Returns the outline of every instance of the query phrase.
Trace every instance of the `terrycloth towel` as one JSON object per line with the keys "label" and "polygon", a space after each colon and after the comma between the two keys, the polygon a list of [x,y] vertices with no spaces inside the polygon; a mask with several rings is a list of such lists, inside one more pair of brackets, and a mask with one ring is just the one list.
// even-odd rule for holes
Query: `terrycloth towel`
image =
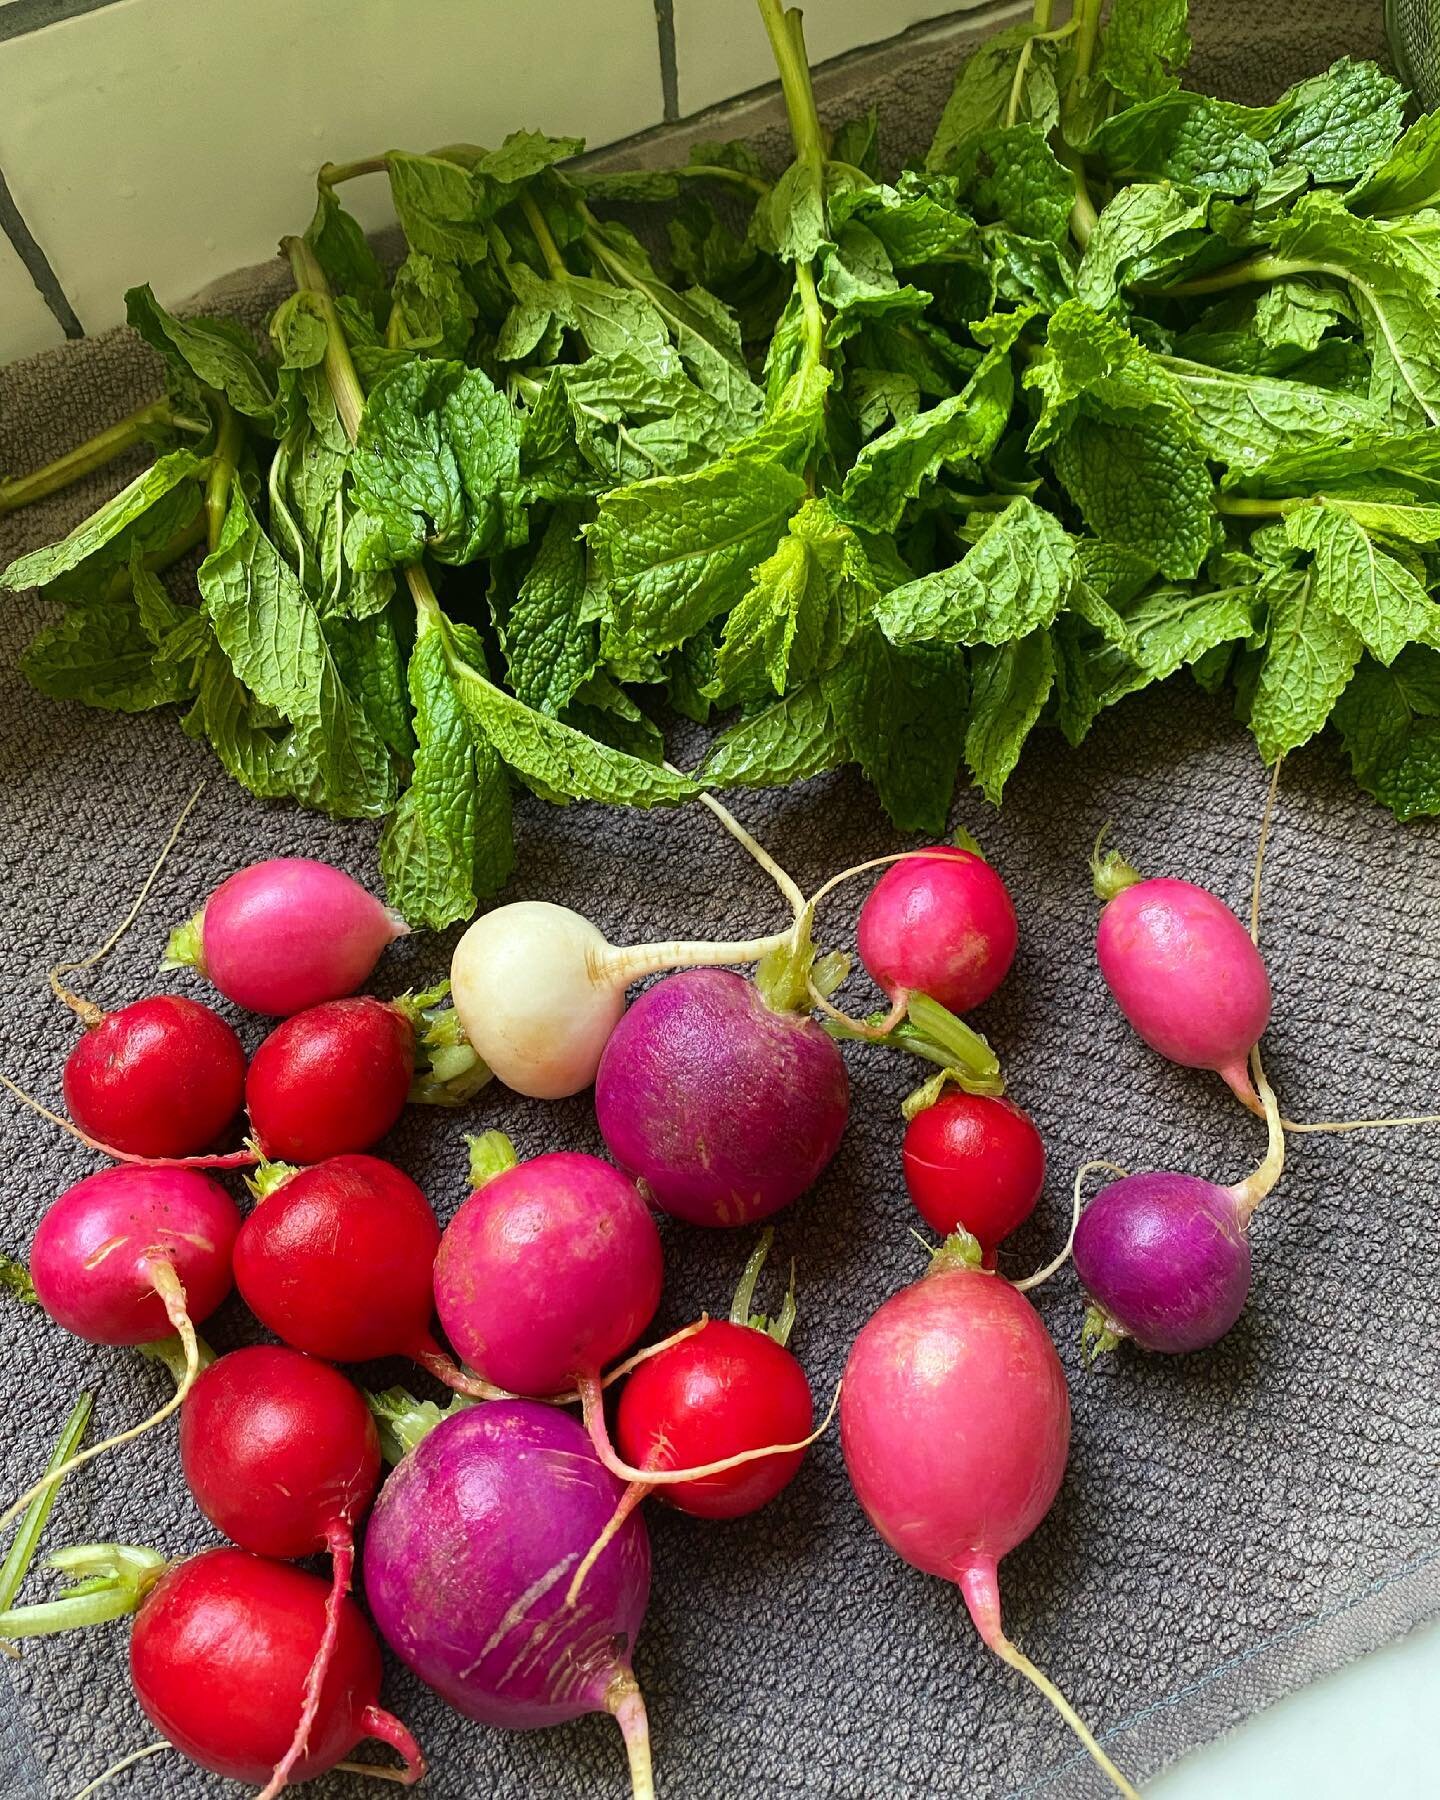
{"label": "terrycloth towel", "polygon": [[[1241,1323],[1213,1353],[1176,1361],[1122,1351],[1092,1374],[1077,1356],[1082,1305],[1071,1270],[1034,1296],[1072,1378],[1074,1429],[1069,1475],[1048,1520],[1001,1568],[1008,1627],[1139,1779],[1312,1678],[1440,1612],[1440,1291],[1435,1214],[1440,1132],[1295,1138],[1286,1175],[1256,1220],[1254,1292]],[[913,1797],[1096,1796],[1105,1789],[1047,1706],[980,1647],[956,1591],[903,1565],[872,1533],[851,1496],[833,1431],[779,1502],[751,1520],[717,1527],[646,1506],[655,1550],[654,1596],[635,1662],[650,1705],[659,1787],[672,1800],[731,1800],[743,1794]],[[1244,908],[1265,780],[1247,733],[1182,678],[1110,712],[1079,752],[1047,734],[1029,748],[998,816],[970,793],[955,806],[1013,889],[1023,932],[1015,971],[979,1020],[1045,1137],[1053,1172],[1036,1219],[1005,1253],[1012,1274],[1038,1266],[1065,1238],[1073,1169],[1089,1156],[1236,1178],[1261,1156],[1264,1134],[1214,1078],[1171,1069],[1134,1038],[1099,982],[1086,857],[1100,824],[1143,870],[1188,875]],[[375,833],[250,799],[164,714],[125,718],[49,703],[28,690],[14,666],[43,609],[7,600],[0,610],[0,1067],[54,1104],[75,1024],[46,992],[45,966],[104,938],[198,779],[210,783],[139,924],[87,990],[113,1006],[160,987],[203,993],[192,975],[156,976],[165,933],[241,862],[279,853],[329,857],[376,886]],[[1277,991],[1268,1067],[1292,1117],[1431,1109],[1439,1096],[1433,998],[1440,984],[1440,892],[1433,825],[1401,826],[1355,791],[1327,740],[1287,763],[1266,884],[1264,943]],[[523,801],[513,898],[538,895],[583,908],[616,940],[748,934],[782,921],[776,893],[702,809],[646,815]],[[779,1218],[770,1283],[796,1259],[801,1317],[793,1340],[823,1406],[862,1321],[923,1266],[899,1172],[900,1100],[918,1073],[893,1054],[850,1049],[854,1117],[838,1159],[815,1191]],[[130,1694],[121,1624],[0,1660],[0,1796],[65,1796],[153,1734]],[[465,1723],[390,1660],[384,1695],[426,1745],[431,1797],[621,1795],[625,1786],[619,1734],[607,1719],[523,1737]],[[140,1418],[165,1393],[165,1375],[124,1351],[91,1350],[8,1302],[0,1308],[5,1490],[38,1474],[77,1390],[97,1388],[96,1432]],[[140,403],[156,386],[149,355],[120,333],[42,356],[0,375],[0,468],[31,467]],[[1201,8],[1196,81],[1252,99],[1341,53],[1378,54],[1378,5],[1297,6],[1277,22],[1230,1]],[[133,1541],[180,1554],[214,1541],[180,1480],[173,1425],[66,1483],[46,1542]],[[559,1147],[600,1150],[589,1097],[543,1106],[490,1090],[465,1115],[413,1112],[386,1145],[448,1217],[465,1193],[462,1129],[506,1128],[524,1156]],[[848,774],[739,801],[737,811],[808,889],[834,869],[900,846],[871,796]],[[849,60],[820,83],[832,117],[875,93],[892,155],[920,142],[946,88],[954,47]],[[0,1249],[23,1255],[42,1209],[97,1159],[0,1097],[4,1207]],[[753,1239],[666,1225],[667,1292],[657,1330],[725,1306]],[[149,1760],[114,1783],[115,1797],[236,1794],[172,1755]],[[385,995],[444,972],[453,935],[406,939],[383,958],[374,985]],[[104,491],[99,482],[0,527],[0,557],[58,535]],[[239,275],[204,302],[256,320],[284,287],[279,266]],[[822,920],[826,941],[848,945],[862,884],[835,895]],[[221,1350],[255,1335],[234,1301],[205,1328]],[[335,1776],[306,1792],[357,1796],[373,1789]],[[236,1020],[251,1047],[263,1026]]]}

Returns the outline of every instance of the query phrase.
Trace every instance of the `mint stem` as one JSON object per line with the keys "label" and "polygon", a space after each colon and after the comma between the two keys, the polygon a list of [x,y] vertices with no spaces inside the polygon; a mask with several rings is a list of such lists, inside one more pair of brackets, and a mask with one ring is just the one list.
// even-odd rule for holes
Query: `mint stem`
{"label": "mint stem", "polygon": [[312,294],[328,331],[324,361],[325,372],[345,430],[352,444],[356,441],[364,409],[364,394],[324,272],[312,250],[302,237],[287,237],[281,241],[281,250],[289,259],[298,289]]}
{"label": "mint stem", "polygon": [[523,193],[520,200],[521,208],[539,247],[551,279],[561,283],[569,282],[570,274],[553,236],[538,206],[530,194]]}
{"label": "mint stem", "polygon": [[213,399],[217,423],[215,449],[205,487],[205,505],[206,537],[208,548],[212,553],[218,546],[227,513],[231,487],[243,441],[243,433],[238,417],[224,399],[216,394]]}
{"label": "mint stem", "polygon": [[28,474],[0,481],[0,515],[23,508],[37,500],[64,490],[82,477],[99,469],[130,449],[150,441],[155,432],[166,428],[202,433],[206,426],[178,415],[167,400],[144,406],[55,460]]}

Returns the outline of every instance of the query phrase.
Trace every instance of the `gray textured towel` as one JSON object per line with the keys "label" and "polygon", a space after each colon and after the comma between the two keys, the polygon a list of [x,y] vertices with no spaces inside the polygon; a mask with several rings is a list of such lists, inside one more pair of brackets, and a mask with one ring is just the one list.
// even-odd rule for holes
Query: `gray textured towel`
{"label": "gray textured towel", "polygon": [[[1068,1270],[1036,1296],[1072,1376],[1074,1439],[1067,1483],[1042,1529],[1001,1566],[1008,1627],[1140,1778],[1300,1684],[1440,1611],[1440,1319],[1435,1220],[1440,1134],[1296,1138],[1289,1169],[1255,1226],[1256,1281],[1248,1313],[1214,1353],[1175,1362],[1124,1352],[1087,1374],[1075,1353],[1082,1305]],[[980,1647],[956,1593],[900,1563],[873,1535],[852,1500],[832,1433],[779,1502],[753,1520],[717,1528],[651,1507],[655,1593],[635,1666],[649,1698],[660,1789],[673,1800],[726,1800],[752,1792],[866,1796],[1090,1796],[1105,1791],[1049,1709]],[[1029,749],[999,815],[962,794],[955,816],[976,831],[1016,894],[1023,944],[1013,975],[981,1020],[1048,1143],[1053,1174],[1037,1218],[1006,1256],[1013,1273],[1036,1266],[1064,1239],[1071,1172],[1090,1155],[1234,1178],[1260,1157],[1263,1134],[1212,1078],[1170,1069],[1129,1034],[1097,977],[1086,856],[1100,822],[1144,869],[1187,874],[1243,905],[1265,783],[1248,735],[1183,680],[1109,713],[1080,752],[1047,735]],[[53,1103],[73,1023],[45,992],[44,967],[103,938],[198,778],[211,782],[140,923],[89,989],[113,1005],[151,990],[165,931],[239,863],[267,854],[314,853],[375,882],[374,833],[257,802],[230,785],[167,714],[125,718],[50,704],[26,689],[14,666],[41,609],[8,601],[0,612],[0,990],[5,1070]],[[1433,825],[1399,826],[1355,791],[1324,741],[1287,764],[1267,885],[1265,940],[1278,998],[1267,1056],[1284,1104],[1299,1118],[1434,1106],[1433,996],[1440,981],[1440,896]],[[541,895],[585,908],[616,938],[739,934],[780,920],[776,895],[704,813],[628,814],[523,801],[514,896]],[[899,1103],[916,1071],[876,1051],[853,1051],[854,1119],[840,1156],[818,1189],[780,1218],[775,1264],[797,1259],[802,1310],[794,1344],[825,1396],[863,1319],[922,1266],[898,1169]],[[127,1688],[123,1624],[0,1661],[0,1793],[8,1800],[65,1796],[152,1734]],[[619,1735],[607,1720],[521,1737],[464,1723],[392,1664],[385,1695],[425,1742],[434,1797],[620,1795],[625,1788]],[[0,1307],[5,1489],[37,1472],[78,1388],[98,1388],[97,1425],[112,1429],[157,1404],[165,1378],[126,1353],[87,1350],[35,1315]],[[149,358],[120,334],[48,355],[0,376],[0,468],[31,467],[151,393]],[[67,1483],[47,1541],[130,1540],[180,1552],[213,1541],[182,1487],[171,1428]],[[1349,51],[1378,52],[1378,6],[1303,7],[1224,50],[1231,5],[1203,8],[1196,79],[1246,98]],[[466,1116],[412,1115],[387,1145],[448,1217],[465,1191],[461,1128],[507,1128],[525,1155],[556,1146],[599,1149],[589,1099],[543,1107],[492,1091]],[[898,846],[872,798],[847,775],[737,806],[807,888],[836,867]],[[96,1159],[0,1098],[5,1203],[0,1248],[23,1255],[41,1210]],[[852,62],[822,82],[827,107],[878,89],[893,152],[937,106],[954,51]],[[751,1240],[669,1226],[665,1327],[726,1301]],[[116,1780],[115,1796],[216,1796],[239,1791],[165,1755]],[[383,994],[444,972],[451,940],[420,936],[394,948],[376,973]],[[3,558],[68,526],[102,491],[95,486],[0,529]],[[279,280],[264,270],[207,300],[253,318]],[[206,1329],[219,1348],[245,1340],[249,1327],[233,1302]],[[825,935],[846,942],[859,888],[828,909]],[[374,1792],[334,1777],[308,1792]]]}

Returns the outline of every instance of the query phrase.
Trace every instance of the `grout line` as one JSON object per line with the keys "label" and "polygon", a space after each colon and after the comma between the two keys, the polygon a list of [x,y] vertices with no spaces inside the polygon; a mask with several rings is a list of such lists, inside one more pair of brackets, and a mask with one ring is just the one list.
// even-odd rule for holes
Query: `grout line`
{"label": "grout line", "polygon": [[0,4],[0,41],[21,37],[56,23],[102,9],[116,3],[116,0],[8,0],[8,4]]}
{"label": "grout line", "polygon": [[68,338],[75,339],[85,337],[84,329],[47,256],[28,226],[16,205],[2,170],[0,170],[0,226],[31,278],[40,295]]}
{"label": "grout line", "polygon": [[656,18],[663,99],[663,121],[672,123],[680,118],[674,0],[654,0],[654,9]]}

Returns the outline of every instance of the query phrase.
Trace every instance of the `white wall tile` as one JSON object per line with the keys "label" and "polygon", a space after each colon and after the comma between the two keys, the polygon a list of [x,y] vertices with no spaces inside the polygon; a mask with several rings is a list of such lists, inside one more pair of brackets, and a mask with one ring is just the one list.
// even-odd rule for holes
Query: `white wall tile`
{"label": "white wall tile", "polygon": [[[662,106],[653,0],[286,0],[120,0],[117,4],[0,44],[0,158],[18,205],[43,244],[86,330],[97,331],[123,318],[123,289],[148,279],[164,301],[177,301],[218,275],[271,254],[280,236],[309,222],[316,166],[395,147],[422,149],[453,141],[497,143],[507,130],[529,126],[605,142],[658,121]],[[383,177],[353,183],[345,198],[369,226],[390,217]]]}
{"label": "white wall tile", "polygon": [[[693,112],[776,79],[774,62],[755,0],[674,0],[679,101],[682,114]],[[978,9],[990,0],[802,0],[805,39],[812,63],[818,63],[864,45],[879,42],[916,24],[954,12]]]}
{"label": "white wall tile", "polygon": [[36,289],[30,275],[7,239],[0,233],[0,366],[62,341],[63,331]]}

